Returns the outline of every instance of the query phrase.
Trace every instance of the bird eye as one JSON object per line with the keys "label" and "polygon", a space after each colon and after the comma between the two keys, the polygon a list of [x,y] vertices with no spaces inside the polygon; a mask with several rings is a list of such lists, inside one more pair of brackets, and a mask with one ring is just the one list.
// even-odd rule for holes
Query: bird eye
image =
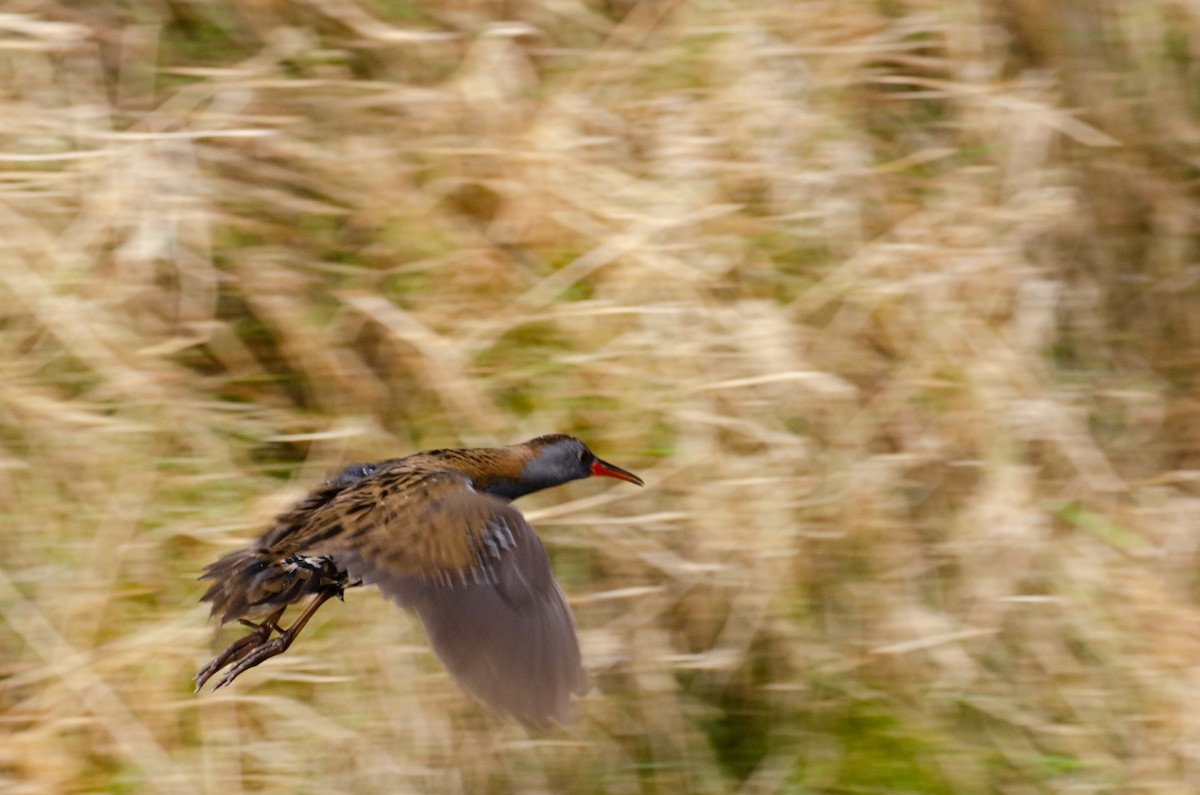
{"label": "bird eye", "polygon": [[590,455],[588,450],[584,449],[579,452],[579,461],[582,463],[588,463],[589,461]]}

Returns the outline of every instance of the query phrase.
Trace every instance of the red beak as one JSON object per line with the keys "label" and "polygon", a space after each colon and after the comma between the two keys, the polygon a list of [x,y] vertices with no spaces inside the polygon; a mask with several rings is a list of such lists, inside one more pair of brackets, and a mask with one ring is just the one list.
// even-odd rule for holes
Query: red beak
{"label": "red beak", "polygon": [[642,487],[645,484],[641,478],[632,473],[596,458],[591,464],[591,472],[592,476],[609,477],[629,482]]}

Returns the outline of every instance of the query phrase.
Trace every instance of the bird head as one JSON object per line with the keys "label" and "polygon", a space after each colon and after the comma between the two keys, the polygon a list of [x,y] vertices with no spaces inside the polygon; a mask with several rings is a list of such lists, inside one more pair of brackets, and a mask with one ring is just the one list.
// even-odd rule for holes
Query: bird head
{"label": "bird head", "polygon": [[557,434],[538,438],[521,445],[528,448],[528,456],[519,479],[526,493],[562,484],[570,481],[594,476],[615,478],[640,486],[644,485],[642,479],[633,473],[608,463],[595,456],[583,442],[571,436]]}

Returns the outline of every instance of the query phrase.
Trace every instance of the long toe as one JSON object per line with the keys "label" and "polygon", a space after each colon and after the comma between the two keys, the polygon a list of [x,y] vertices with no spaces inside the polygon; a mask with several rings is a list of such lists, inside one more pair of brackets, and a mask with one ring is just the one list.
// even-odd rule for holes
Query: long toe
{"label": "long toe", "polygon": [[263,626],[251,625],[255,627],[255,631],[234,641],[219,655],[198,671],[194,679],[196,683],[194,692],[199,692],[209,679],[228,664],[239,661],[266,642],[270,634],[269,628],[265,631]]}
{"label": "long toe", "polygon": [[240,674],[258,665],[269,658],[279,655],[288,649],[293,638],[293,635],[285,634],[256,646],[237,660],[225,674],[213,687],[214,691],[233,682]]}

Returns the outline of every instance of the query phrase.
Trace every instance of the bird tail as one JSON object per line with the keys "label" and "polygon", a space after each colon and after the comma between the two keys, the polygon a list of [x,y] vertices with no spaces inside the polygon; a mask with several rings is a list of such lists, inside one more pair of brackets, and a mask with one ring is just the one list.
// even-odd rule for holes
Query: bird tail
{"label": "bird tail", "polygon": [[206,567],[200,579],[213,581],[200,601],[212,603],[211,616],[219,616],[222,623],[236,619],[264,615],[293,603],[306,596],[333,588],[340,595],[341,590],[350,586],[345,571],[339,568],[330,557],[313,557],[298,555],[282,558],[262,550],[250,548],[232,552]]}
{"label": "bird tail", "polygon": [[273,597],[286,589],[287,573],[279,563],[269,559],[252,549],[243,549],[228,554],[207,566],[199,579],[213,581],[207,591],[201,598],[201,602],[212,602],[211,616],[220,616],[222,623],[262,612],[265,604],[276,601]]}

